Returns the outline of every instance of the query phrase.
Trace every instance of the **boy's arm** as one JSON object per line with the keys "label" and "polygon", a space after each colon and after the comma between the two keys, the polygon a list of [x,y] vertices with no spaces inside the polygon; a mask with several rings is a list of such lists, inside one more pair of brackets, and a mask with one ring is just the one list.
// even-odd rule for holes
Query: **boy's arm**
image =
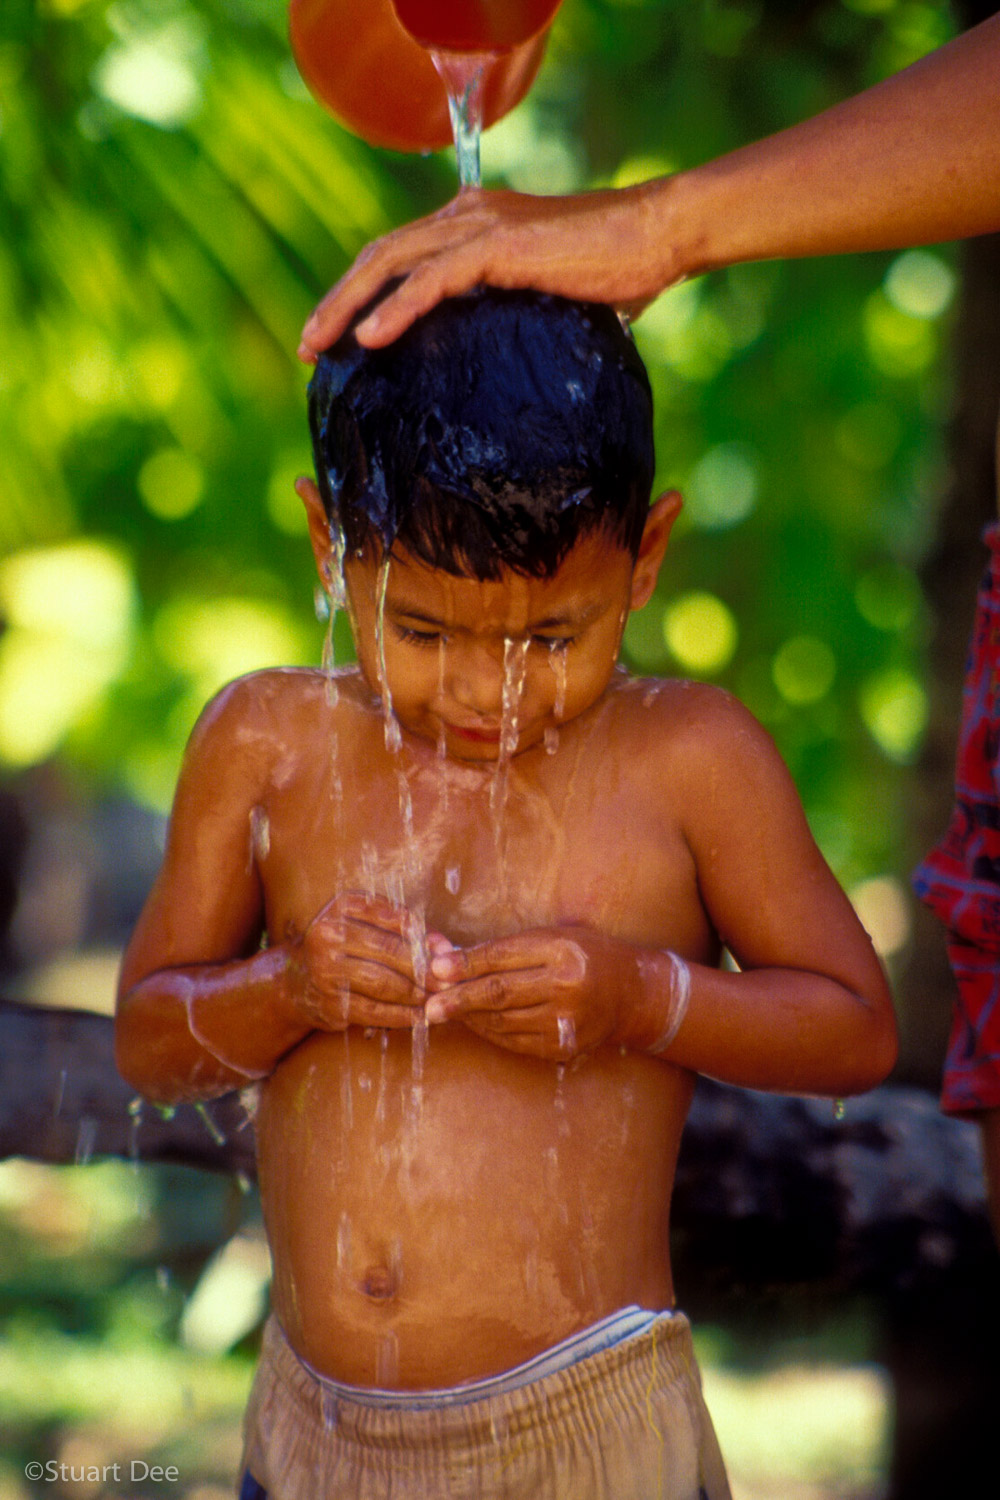
{"label": "boy's arm", "polygon": [[698,712],[673,743],[661,773],[670,779],[674,804],[685,809],[684,829],[702,902],[720,936],[743,967],[737,974],[686,961],[674,953],[633,945],[583,927],[544,929],[435,959],[431,970],[443,991],[427,1005],[428,1019],[457,1016],[500,1045],[557,1059],[612,1041],[741,1086],[836,1096],[861,1091],[883,1080],[895,1061],[896,1032],[888,986],[872,945],[812,839],[795,788],[769,736],[736,701],[710,689],[697,691]]}
{"label": "boy's arm", "polygon": [[123,959],[116,1015],[116,1053],[119,1070],[142,1094],[163,1101],[216,1096],[269,1074],[280,1059],[312,1030],[343,1030],[347,1025],[412,1026],[425,994],[415,981],[407,914],[387,902],[350,892],[337,894],[300,932],[262,950],[263,898],[252,827],[263,815],[273,739],[263,727],[253,679],[231,684],[204,712],[188,746],[171,817],[163,865]]}
{"label": "boy's arm", "polygon": [[392,232],[369,247],[321,302],[303,331],[300,357],[311,361],[346,329],[354,315],[393,277],[405,278],[357,330],[362,343],[385,345],[442,298],[484,283],[502,287],[526,287],[636,309],[682,278],[736,262],[894,248],[976,235],[1000,228],[1000,19],[997,15],[890,78],[811,119],[691,170],[631,187],[558,198],[466,189],[440,212]]}
{"label": "boy's arm", "polygon": [[259,950],[263,921],[262,891],[254,854],[251,816],[265,785],[268,766],[265,737],[247,732],[251,715],[248,684],[236,682],[204,710],[188,745],[171,815],[163,864],[122,961],[116,1015],[116,1055],[120,1072],[144,1094],[162,1100],[214,1096],[264,1075],[310,1028],[292,1005],[286,948]]}
{"label": "boy's arm", "polygon": [[[677,773],[686,815],[684,831],[695,863],[700,896],[718,935],[742,969],[737,973],[690,964],[690,1002],[665,1055],[673,1062],[743,1086],[834,1095],[859,1092],[882,1081],[896,1061],[896,1028],[889,987],[872,943],[814,841],[792,778],[769,736],[739,701],[710,689],[699,692],[700,712],[682,737]],[[666,1000],[665,978],[676,984],[674,966],[661,962],[644,987],[642,1001],[625,1023],[637,1045],[654,1048]]]}

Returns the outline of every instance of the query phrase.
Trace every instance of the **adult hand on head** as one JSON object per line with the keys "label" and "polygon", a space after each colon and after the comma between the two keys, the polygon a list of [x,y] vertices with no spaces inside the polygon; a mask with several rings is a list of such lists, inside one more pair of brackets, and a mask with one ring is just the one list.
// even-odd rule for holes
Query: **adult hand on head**
{"label": "adult hand on head", "polygon": [[345,332],[354,317],[393,277],[403,280],[355,329],[359,342],[373,348],[387,345],[439,301],[484,283],[501,288],[527,288],[611,305],[635,314],[685,273],[664,226],[664,193],[670,182],[660,181],[563,197],[539,197],[498,190],[466,189],[441,210],[390,233],[365,248],[350,269],[319,304],[303,330],[299,356],[311,362]]}
{"label": "adult hand on head", "polygon": [[358,328],[359,342],[374,347],[388,344],[440,299],[483,283],[503,288],[528,287],[637,311],[682,277],[743,261],[897,248],[991,232],[1000,227],[1000,141],[996,82],[1000,56],[1000,15],[995,15],[893,76],[807,120],[681,174],[628,187],[565,197],[534,197],[499,191],[466,190],[440,211],[375,241],[319,305],[303,332],[299,355],[308,362],[337,339],[390,278],[403,276],[402,284]]}
{"label": "adult hand on head", "polygon": [[300,938],[290,945],[289,969],[298,980],[295,1002],[302,1017],[318,1030],[339,1031],[351,1025],[384,1028],[412,1028],[423,1019],[428,943],[412,912],[387,900],[355,891],[338,894],[317,914]]}

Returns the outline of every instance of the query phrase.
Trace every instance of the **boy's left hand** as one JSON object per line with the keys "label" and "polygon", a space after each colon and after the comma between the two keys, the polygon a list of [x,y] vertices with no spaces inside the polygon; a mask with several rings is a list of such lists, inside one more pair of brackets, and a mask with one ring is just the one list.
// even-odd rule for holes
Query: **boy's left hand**
{"label": "boy's left hand", "polygon": [[623,1010],[639,977],[637,951],[629,944],[580,925],[529,930],[470,948],[440,953],[431,960],[426,1017],[432,1023],[458,1018],[484,1039],[510,1050],[552,1060],[567,1060],[613,1039]]}

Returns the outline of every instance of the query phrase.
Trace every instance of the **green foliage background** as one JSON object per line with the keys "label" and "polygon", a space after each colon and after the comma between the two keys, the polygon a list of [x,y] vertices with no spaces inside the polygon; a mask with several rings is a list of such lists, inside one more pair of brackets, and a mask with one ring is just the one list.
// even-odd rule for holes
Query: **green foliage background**
{"label": "green foliage background", "polygon": [[[291,60],[281,0],[5,0],[0,18],[0,550],[0,757],[12,773],[55,754],[99,788],[114,785],[156,808],[166,807],[182,747],[200,705],[227,677],[267,662],[319,660],[310,561],[292,479],[309,466],[303,399],[307,374],[293,355],[305,313],[369,237],[450,197],[456,181],[448,152],[426,159],[375,151],[336,125],[305,92]],[[630,659],[640,669],[710,675],[738,692],[779,737],[827,855],[848,884],[900,869],[900,772],[918,751],[925,707],[920,661],[929,626],[915,570],[928,541],[942,479],[941,429],[950,401],[945,347],[954,280],[945,251],[733,268],[669,292],[636,325],[657,393],[660,478],[689,498],[657,598],[627,632]],[[566,0],[531,97],[483,140],[485,180],[555,193],[691,165],[804,117],[911,61],[950,35],[949,9],[935,0],[826,0],[795,6],[751,0]]]}
{"label": "green foliage background", "polygon": [[[314,619],[312,566],[292,479],[310,466],[297,335],[308,309],[371,236],[448,199],[456,185],[450,156],[406,157],[373,150],[338,127],[306,93],[290,60],[284,0],[2,0],[0,7],[0,714],[0,777],[15,785],[50,758],[96,798],[114,790],[165,810],[186,736],[203,701],[230,676],[275,661],[319,662],[323,629]],[[657,394],[660,482],[688,496],[657,597],[627,631],[629,658],[639,670],[706,674],[737,691],[779,738],[826,854],[849,887],[888,875],[871,920],[890,918],[906,872],[906,777],[919,748],[924,713],[923,656],[931,627],[916,571],[929,542],[944,478],[942,430],[949,411],[948,332],[954,280],[947,251],[733,268],[669,292],[636,326]],[[13,1162],[5,1168],[1,1310],[16,1312],[0,1379],[9,1428],[0,1491],[22,1500],[24,1462],[51,1454],[182,1462],[193,1494],[223,1494],[235,1468],[246,1365],[185,1365],[170,1342],[208,1250],[242,1215],[212,1199],[202,1245],[190,1246],[196,1190],[172,1182],[160,1194],[126,1168],[71,1169],[61,1196],[44,1169]],[[953,25],[940,0],[565,0],[532,95],[483,141],[485,180],[543,193],[623,181],[694,164],[814,113],[941,43]],[[180,1248],[165,1228],[173,1202],[185,1205]],[[105,1221],[128,1265],[104,1253]]]}

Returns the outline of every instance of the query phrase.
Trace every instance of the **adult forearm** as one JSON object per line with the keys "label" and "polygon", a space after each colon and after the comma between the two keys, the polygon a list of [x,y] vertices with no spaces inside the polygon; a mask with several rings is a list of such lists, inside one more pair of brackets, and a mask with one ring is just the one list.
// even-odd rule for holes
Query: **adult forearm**
{"label": "adult forearm", "polygon": [[[896,1060],[896,1030],[887,991],[877,984],[868,995],[856,993],[830,976],[774,967],[735,973],[680,961],[672,954],[662,954],[643,965],[643,989],[638,1002],[630,1006],[621,1033],[626,1045],[727,1083],[763,1090],[836,1096],[861,1092],[882,1082]],[[672,1036],[679,984],[684,992],[683,1013]]]}
{"label": "adult forearm", "polygon": [[268,1075],[280,1059],[313,1028],[295,1003],[294,976],[283,947],[263,951],[247,959],[155,971],[120,996],[116,1020],[116,1059],[120,1071],[142,1094],[162,1102],[214,1097]]}
{"label": "adult forearm", "polygon": [[961,238],[1000,229],[1000,19],[998,15],[885,81],[815,117],[691,171],[655,184],[654,194],[665,243],[674,242],[680,269],[688,275],[735,262],[892,248]]}

